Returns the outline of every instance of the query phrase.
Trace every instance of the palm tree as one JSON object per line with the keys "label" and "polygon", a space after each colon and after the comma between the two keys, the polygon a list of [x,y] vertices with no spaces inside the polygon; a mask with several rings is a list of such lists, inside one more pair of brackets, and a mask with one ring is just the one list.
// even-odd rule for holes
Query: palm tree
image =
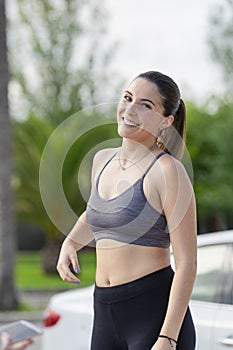
{"label": "palm tree", "polygon": [[[58,128],[56,129],[51,121],[31,114],[26,120],[14,120],[13,126],[14,134],[14,185],[16,205],[17,221],[22,224],[29,223],[40,228],[44,233],[46,237],[46,242],[42,256],[43,268],[45,272],[56,272],[55,268],[61,243],[64,239],[64,234],[74,223],[76,214],[67,216],[67,212],[62,199],[59,194],[60,182],[59,171],[62,157],[66,149],[66,145],[72,137],[76,141],[69,146],[62,169],[62,184],[65,195],[73,212],[79,214],[84,210],[85,202],[79,190],[77,182],[77,177],[78,171],[83,159],[88,152],[97,145],[106,140],[110,140],[117,137],[115,128],[111,118],[107,124],[102,115],[93,115],[79,115],[70,125],[68,120]],[[88,159],[80,173],[82,176],[82,187],[88,188],[84,191],[89,191],[88,187],[90,171],[89,166],[90,161]],[[47,159],[44,155],[44,148],[48,140],[50,140],[50,151]],[[101,124],[93,128],[87,126],[88,119],[92,120],[91,125]],[[43,176],[39,176],[41,163],[43,166]],[[47,204],[49,203],[49,210],[44,201],[45,195]],[[84,129],[90,130],[84,133]],[[78,136],[80,132],[81,137]]]}
{"label": "palm tree", "polygon": [[8,310],[16,308],[17,304],[16,292],[14,282],[14,266],[15,244],[15,233],[13,209],[13,202],[11,184],[11,128],[8,110],[8,100],[7,96],[9,75],[8,74],[7,50],[6,43],[6,27],[5,4],[5,0],[0,0],[0,77],[1,75],[0,84],[0,308],[3,309]]}

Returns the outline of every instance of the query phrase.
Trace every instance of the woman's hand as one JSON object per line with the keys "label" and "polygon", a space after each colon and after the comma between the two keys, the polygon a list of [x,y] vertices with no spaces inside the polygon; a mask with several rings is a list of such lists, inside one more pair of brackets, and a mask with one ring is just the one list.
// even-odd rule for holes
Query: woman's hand
{"label": "woman's hand", "polygon": [[64,281],[80,284],[80,280],[71,272],[70,265],[71,265],[73,269],[76,273],[80,273],[80,268],[77,256],[77,251],[79,247],[79,244],[67,237],[63,243],[60,253],[57,265],[57,270],[60,276]]}
{"label": "woman's hand", "polygon": [[1,340],[2,346],[0,349],[1,350],[25,350],[28,345],[32,344],[33,341],[30,339],[23,340],[19,342],[13,344],[13,343],[9,336],[6,332],[3,332],[1,335]]}

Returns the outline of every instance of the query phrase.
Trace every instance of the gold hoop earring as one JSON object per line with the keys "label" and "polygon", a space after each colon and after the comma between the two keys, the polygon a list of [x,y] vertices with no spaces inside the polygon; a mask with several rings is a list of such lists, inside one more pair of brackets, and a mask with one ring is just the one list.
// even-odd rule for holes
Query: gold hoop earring
{"label": "gold hoop earring", "polygon": [[160,128],[158,131],[158,135],[157,135],[155,143],[157,147],[161,149],[166,152],[168,151],[167,147],[164,144],[163,136],[164,128]]}

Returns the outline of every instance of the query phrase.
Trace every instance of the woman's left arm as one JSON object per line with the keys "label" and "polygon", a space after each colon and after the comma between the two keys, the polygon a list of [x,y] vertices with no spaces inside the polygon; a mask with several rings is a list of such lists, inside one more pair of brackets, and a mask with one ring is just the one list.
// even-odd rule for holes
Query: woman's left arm
{"label": "woman's left arm", "polygon": [[[195,198],[192,185],[182,164],[171,157],[164,157],[161,167],[163,175],[163,183],[161,193],[161,201],[163,205],[163,209],[167,219],[171,242],[175,263],[175,273],[171,289],[167,311],[160,334],[177,340],[184,317],[187,310],[195,279],[196,273],[196,266],[197,246],[196,209]],[[172,348],[166,338],[159,338],[152,350],[163,350]]]}

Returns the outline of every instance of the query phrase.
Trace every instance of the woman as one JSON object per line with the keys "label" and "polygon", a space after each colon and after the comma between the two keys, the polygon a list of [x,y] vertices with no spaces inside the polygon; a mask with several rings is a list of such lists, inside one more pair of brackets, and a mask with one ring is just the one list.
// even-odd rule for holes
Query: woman
{"label": "woman", "polygon": [[[62,280],[77,283],[81,281],[68,269],[71,263],[76,273],[81,272],[76,252],[93,239],[93,233],[96,243],[97,266],[94,299],[94,320],[91,350],[167,350],[171,349],[184,350],[193,350],[195,346],[195,331],[188,305],[196,273],[196,222],[195,201],[192,187],[185,170],[180,161],[184,149],[185,131],[185,106],[180,97],[179,89],[173,80],[167,76],[158,72],[151,71],[141,74],[132,81],[123,95],[118,107],[117,115],[118,121],[118,133],[123,138],[121,148],[103,150],[97,153],[93,162],[92,183],[93,187],[87,208],[63,243],[57,267]],[[171,268],[169,248],[171,242],[175,263],[175,274]]]}

